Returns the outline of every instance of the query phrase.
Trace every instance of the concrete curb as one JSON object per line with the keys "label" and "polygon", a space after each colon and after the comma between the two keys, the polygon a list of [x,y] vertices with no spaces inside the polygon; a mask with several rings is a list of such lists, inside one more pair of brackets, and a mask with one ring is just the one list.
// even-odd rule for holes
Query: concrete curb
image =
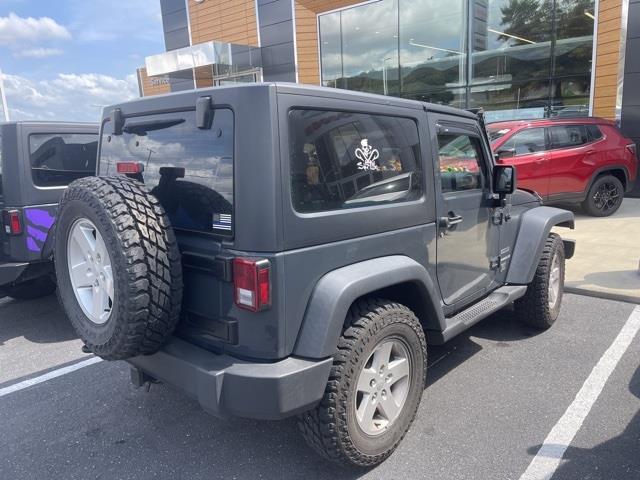
{"label": "concrete curb", "polygon": [[638,296],[621,294],[615,293],[605,292],[578,287],[569,287],[565,285],[564,290],[565,294],[566,293],[581,295],[591,297],[624,302],[631,303],[636,305],[640,305],[640,297]]}

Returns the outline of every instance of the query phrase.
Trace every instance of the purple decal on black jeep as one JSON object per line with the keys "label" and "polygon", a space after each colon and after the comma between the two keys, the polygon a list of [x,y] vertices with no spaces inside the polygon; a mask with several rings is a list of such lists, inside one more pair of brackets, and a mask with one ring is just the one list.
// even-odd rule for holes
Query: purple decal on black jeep
{"label": "purple decal on black jeep", "polygon": [[24,211],[27,222],[26,229],[27,237],[26,242],[28,250],[34,252],[40,252],[46,240],[49,230],[54,222],[55,218],[48,210],[36,208],[31,208]]}
{"label": "purple decal on black jeep", "polygon": [[55,218],[48,210],[42,209],[33,208],[31,209],[26,209],[25,212],[28,222],[36,226],[43,227],[48,230],[53,225]]}

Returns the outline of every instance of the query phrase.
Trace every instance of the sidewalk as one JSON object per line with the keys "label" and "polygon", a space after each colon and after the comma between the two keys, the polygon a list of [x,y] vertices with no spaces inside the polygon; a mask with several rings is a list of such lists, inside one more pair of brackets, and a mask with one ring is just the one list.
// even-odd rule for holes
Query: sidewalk
{"label": "sidewalk", "polygon": [[566,292],[583,294],[606,298],[640,303],[640,198],[625,198],[620,209],[611,217],[599,218],[587,216],[578,209],[573,209],[576,219],[576,227],[573,231],[562,228],[553,230],[567,238],[575,239],[577,243],[574,257],[567,261],[565,287]]}

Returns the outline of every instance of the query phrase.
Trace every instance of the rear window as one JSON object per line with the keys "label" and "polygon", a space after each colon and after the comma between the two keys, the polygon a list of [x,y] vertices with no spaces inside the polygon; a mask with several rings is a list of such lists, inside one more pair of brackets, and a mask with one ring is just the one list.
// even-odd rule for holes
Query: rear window
{"label": "rear window", "polygon": [[601,140],[599,139],[603,138],[603,134],[600,129],[597,125],[590,124],[585,126],[587,130],[589,136],[589,140],[592,141]]}
{"label": "rear window", "polygon": [[293,205],[298,212],[307,213],[379,205],[414,200],[422,197],[422,188],[418,128],[415,122],[406,118],[347,112],[312,110],[292,110],[289,114],[291,180]]}
{"label": "rear window", "polygon": [[61,134],[57,133],[53,134],[38,133],[29,135],[30,161],[33,181],[36,186],[48,187],[65,186],[77,179],[95,174],[98,136],[95,134],[75,133]]}
{"label": "rear window", "polygon": [[103,130],[99,168],[101,175],[116,175],[118,162],[139,162],[144,168],[141,179],[162,204],[171,220],[173,228],[222,235],[232,235],[233,175],[233,147],[234,125],[233,112],[228,109],[216,109],[211,129],[198,129],[195,124],[195,112],[191,111],[131,118],[125,122],[123,135],[113,135],[110,122],[106,123]]}

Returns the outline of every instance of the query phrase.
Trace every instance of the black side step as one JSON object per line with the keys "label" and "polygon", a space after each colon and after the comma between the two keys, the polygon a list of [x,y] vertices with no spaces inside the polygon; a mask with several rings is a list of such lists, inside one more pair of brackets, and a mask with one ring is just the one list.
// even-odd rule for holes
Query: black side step
{"label": "black side step", "polygon": [[445,342],[474,325],[481,320],[485,318],[521,297],[526,293],[527,286],[504,286],[497,289],[484,299],[474,304],[452,317],[446,318],[447,327],[442,333],[441,341]]}

